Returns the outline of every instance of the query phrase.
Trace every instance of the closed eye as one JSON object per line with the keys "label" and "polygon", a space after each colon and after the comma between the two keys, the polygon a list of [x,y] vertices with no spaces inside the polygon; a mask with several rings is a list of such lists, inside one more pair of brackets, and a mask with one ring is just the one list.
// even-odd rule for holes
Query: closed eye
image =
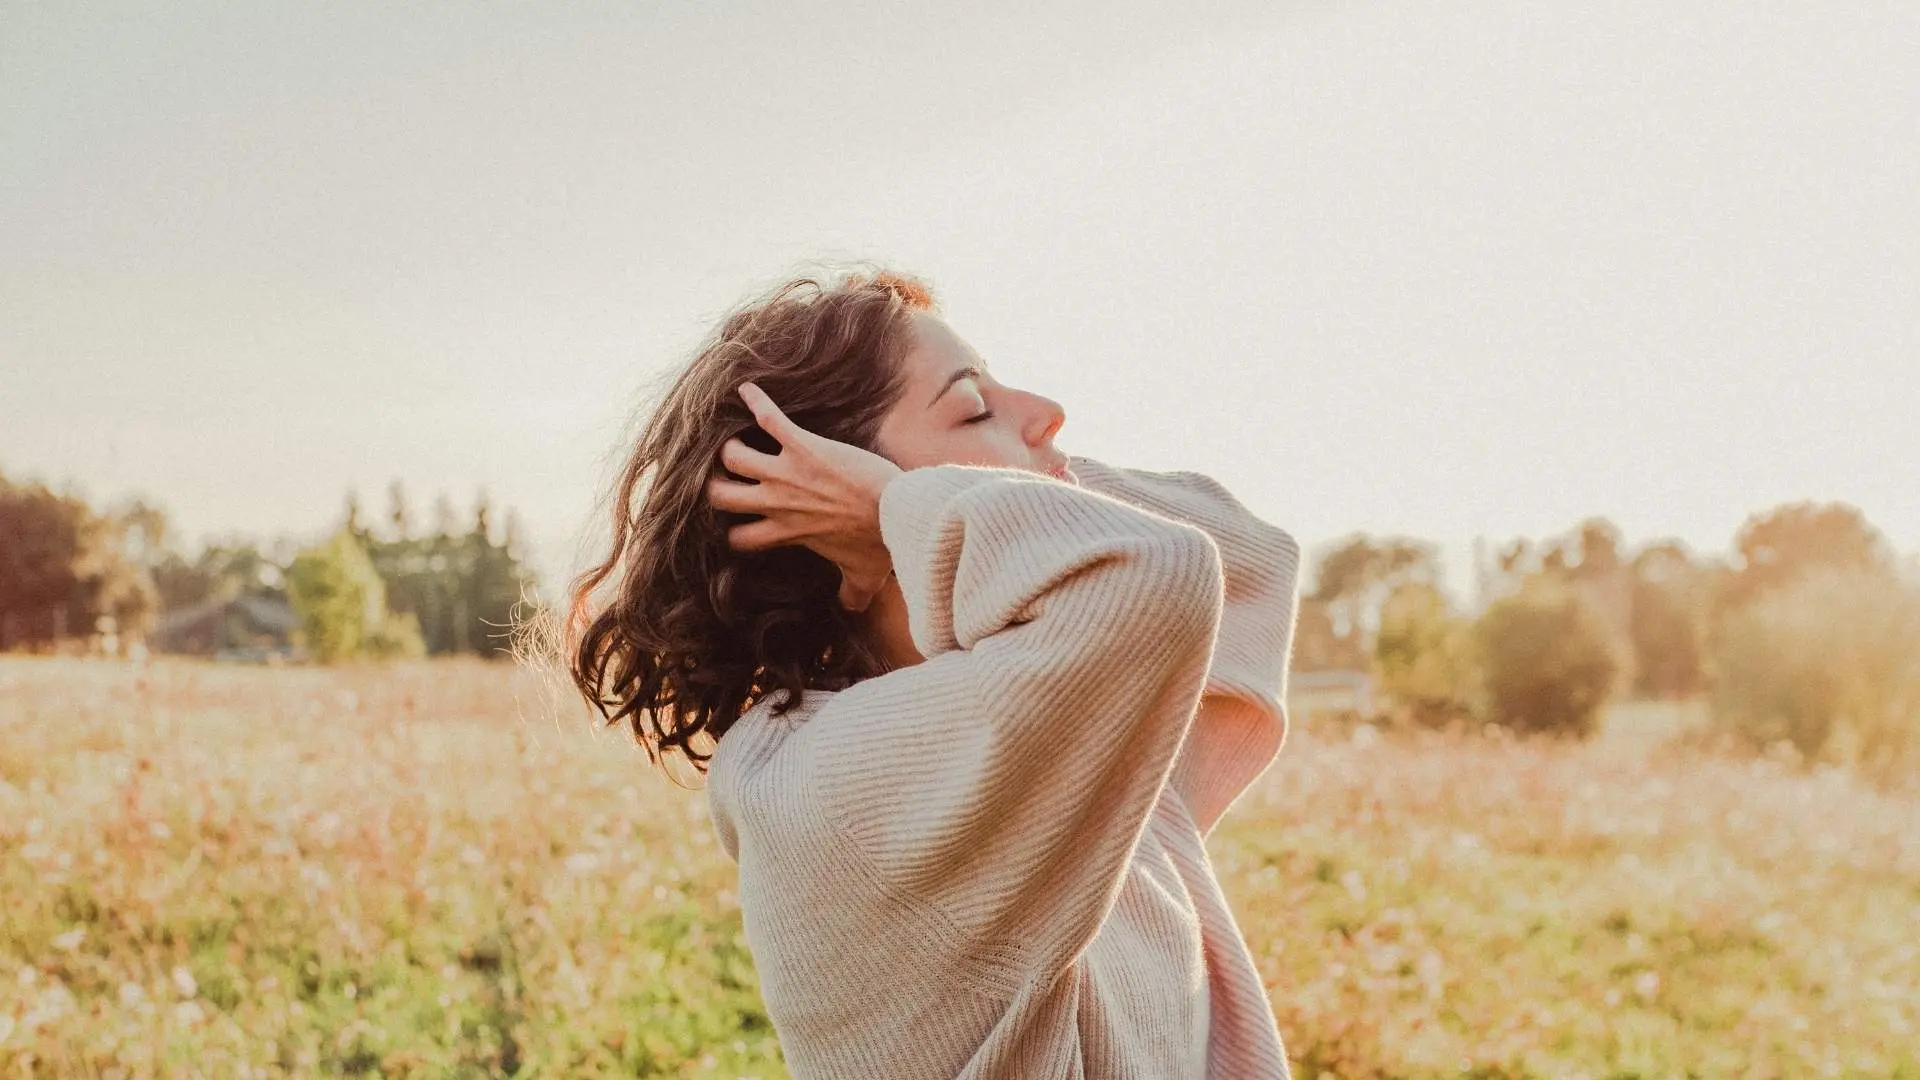
{"label": "closed eye", "polygon": [[977,415],[966,418],[961,422],[965,424],[977,424],[993,418],[996,414],[993,410],[988,409]]}

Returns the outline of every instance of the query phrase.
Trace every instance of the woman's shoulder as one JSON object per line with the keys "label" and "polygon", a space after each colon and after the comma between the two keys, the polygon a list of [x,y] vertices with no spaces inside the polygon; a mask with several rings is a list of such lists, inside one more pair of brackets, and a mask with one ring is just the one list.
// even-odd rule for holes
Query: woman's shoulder
{"label": "woman's shoulder", "polygon": [[764,695],[743,711],[716,744],[708,768],[710,779],[719,774],[735,776],[752,774],[764,768],[785,746],[788,738],[808,720],[834,694],[830,691],[807,690],[791,708],[781,711],[778,707],[786,698],[784,691],[775,691]]}
{"label": "woman's shoulder", "polygon": [[769,693],[751,704],[718,740],[707,766],[709,788],[719,785],[737,791],[755,783],[803,782],[803,751],[810,740],[797,737],[809,731],[813,721],[838,693],[829,690],[807,689],[789,709],[779,708],[786,695],[782,690]]}
{"label": "woman's shoulder", "polygon": [[707,765],[706,784],[710,813],[726,852],[738,861],[740,832],[780,826],[781,808],[812,798],[815,781],[812,765],[814,754],[808,740],[797,737],[834,693],[809,689],[793,707],[781,713],[776,707],[785,696],[777,691],[757,701],[741,714],[716,744]]}
{"label": "woman's shoulder", "polygon": [[878,724],[903,735],[912,732],[912,706],[923,687],[927,669],[946,666],[937,662],[927,662],[863,679],[841,690],[805,689],[791,708],[780,709],[786,694],[777,690],[757,700],[730,726],[714,748],[706,771],[710,797],[718,804],[786,804],[802,793],[810,800],[818,797],[817,786],[826,780],[821,766],[852,751],[846,741],[857,741]]}

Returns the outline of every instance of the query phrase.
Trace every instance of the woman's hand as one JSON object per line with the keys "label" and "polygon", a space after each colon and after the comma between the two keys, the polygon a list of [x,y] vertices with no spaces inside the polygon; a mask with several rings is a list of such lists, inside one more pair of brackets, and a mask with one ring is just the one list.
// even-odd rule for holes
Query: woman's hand
{"label": "woman's hand", "polygon": [[893,572],[891,556],[881,537],[878,507],[881,489],[903,470],[878,454],[812,433],[795,424],[755,383],[742,383],[739,392],[760,427],[781,445],[779,454],[764,454],[736,437],[722,445],[719,456],[726,469],[753,482],[734,481],[717,472],[707,483],[708,499],[717,510],[758,515],[763,519],[729,527],[727,540],[736,550],[755,551],[798,543],[833,562],[841,570],[840,604],[849,610],[863,612]]}

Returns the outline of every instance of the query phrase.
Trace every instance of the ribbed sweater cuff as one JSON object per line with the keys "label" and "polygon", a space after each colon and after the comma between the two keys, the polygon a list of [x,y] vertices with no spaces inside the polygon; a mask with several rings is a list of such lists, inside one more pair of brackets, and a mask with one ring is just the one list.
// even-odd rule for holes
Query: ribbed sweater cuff
{"label": "ribbed sweater cuff", "polygon": [[947,535],[947,507],[969,490],[989,483],[1055,484],[1059,481],[1013,468],[950,464],[943,464],[908,470],[891,480],[882,490],[879,502],[880,528],[910,613],[910,632],[921,654],[928,657],[958,647],[953,622],[954,575],[958,564],[944,548],[958,543],[961,537]]}

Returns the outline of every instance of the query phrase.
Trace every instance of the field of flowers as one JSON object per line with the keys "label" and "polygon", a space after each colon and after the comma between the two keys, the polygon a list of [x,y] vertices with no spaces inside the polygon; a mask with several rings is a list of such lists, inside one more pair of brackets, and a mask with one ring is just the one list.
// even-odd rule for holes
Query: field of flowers
{"label": "field of flowers", "polygon": [[[732,867],[714,843],[702,793],[673,788],[616,732],[594,733],[576,711],[556,723],[542,682],[505,665],[434,663],[331,671],[0,658],[0,1076],[786,1076],[741,933]],[[1867,788],[1845,774],[1694,750],[1661,715],[1626,713],[1599,741],[1571,748],[1484,737],[1297,726],[1279,762],[1231,813],[1210,845],[1224,884],[1267,977],[1301,1077],[1920,1076],[1920,799]]]}

